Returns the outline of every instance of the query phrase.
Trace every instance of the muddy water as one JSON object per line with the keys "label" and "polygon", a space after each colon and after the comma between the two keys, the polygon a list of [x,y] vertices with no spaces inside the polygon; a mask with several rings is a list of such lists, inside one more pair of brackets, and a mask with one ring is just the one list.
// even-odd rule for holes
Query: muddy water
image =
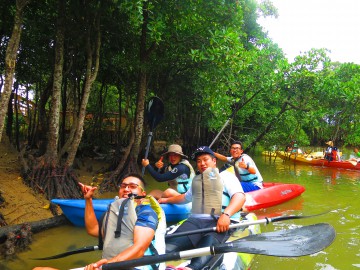
{"label": "muddy water", "polygon": [[[323,251],[315,255],[298,258],[287,258],[256,256],[252,266],[251,270],[284,269],[315,269],[328,270],[335,269],[339,270],[360,269],[360,215],[358,211],[360,204],[360,171],[340,170],[317,167],[295,165],[291,163],[285,163],[278,159],[270,162],[260,155],[254,158],[265,180],[271,182],[296,183],[303,185],[306,189],[302,196],[284,204],[256,212],[260,217],[286,214],[305,215],[311,215],[329,211],[329,213],[309,219],[291,220],[262,226],[262,231],[270,231],[290,228],[322,222],[327,222],[334,226],[337,236],[333,244]],[[88,236],[83,228],[78,228],[70,226],[63,226],[34,235],[34,241],[29,251],[19,254],[18,259],[12,262],[0,261],[0,269],[22,270],[31,269],[35,266],[44,265],[67,269],[83,266],[90,262],[96,261],[100,256],[100,252],[93,252],[71,256],[62,259],[45,261],[35,261],[30,258],[52,255],[84,246],[96,245],[97,240]],[[150,189],[158,187],[155,182],[151,182]]]}

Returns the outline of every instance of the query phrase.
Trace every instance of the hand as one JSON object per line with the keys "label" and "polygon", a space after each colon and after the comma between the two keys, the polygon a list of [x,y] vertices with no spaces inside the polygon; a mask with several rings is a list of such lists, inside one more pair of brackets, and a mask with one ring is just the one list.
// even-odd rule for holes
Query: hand
{"label": "hand", "polygon": [[248,169],[247,166],[247,164],[243,161],[242,161],[238,163],[238,166],[243,169]]}
{"label": "hand", "polygon": [[149,165],[149,160],[147,159],[142,159],[142,166],[145,167]]}
{"label": "hand", "polygon": [[160,204],[164,204],[167,203],[168,198],[159,198],[158,201]]}
{"label": "hand", "polygon": [[98,262],[87,265],[84,270],[101,270],[101,266],[108,263],[108,260],[106,259],[102,259],[98,261]]}
{"label": "hand", "polygon": [[158,169],[161,169],[164,165],[163,161],[162,163],[163,160],[163,156],[161,156],[159,160],[159,161],[156,162],[155,165]]}
{"label": "hand", "polygon": [[230,221],[230,217],[224,214],[221,214],[217,222],[217,226],[216,227],[217,232],[221,233],[229,230],[229,226],[231,222]]}
{"label": "hand", "polygon": [[97,190],[97,187],[93,187],[91,186],[85,185],[79,182],[78,184],[79,184],[81,188],[85,199],[89,199],[93,197],[95,190]]}

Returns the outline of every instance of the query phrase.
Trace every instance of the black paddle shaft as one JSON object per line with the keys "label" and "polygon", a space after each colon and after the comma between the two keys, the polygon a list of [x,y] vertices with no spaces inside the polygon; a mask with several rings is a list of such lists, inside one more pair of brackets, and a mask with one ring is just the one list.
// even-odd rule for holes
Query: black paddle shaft
{"label": "black paddle shaft", "polygon": [[55,255],[47,257],[37,258],[32,258],[35,260],[46,260],[57,259],[69,256],[75,254],[84,253],[92,251],[99,250],[99,247],[97,246],[86,246],[79,249],[77,249],[70,251]]}

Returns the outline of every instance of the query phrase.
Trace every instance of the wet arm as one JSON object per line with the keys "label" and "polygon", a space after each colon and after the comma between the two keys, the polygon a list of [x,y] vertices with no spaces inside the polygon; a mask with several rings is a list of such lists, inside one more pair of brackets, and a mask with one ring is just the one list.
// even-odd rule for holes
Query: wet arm
{"label": "wet arm", "polygon": [[85,226],[88,234],[92,236],[97,237],[99,233],[99,226],[95,213],[93,206],[92,200],[94,193],[97,188],[85,185],[79,183],[80,186],[84,195],[85,203]]}
{"label": "wet arm", "polygon": [[139,226],[135,226],[134,231],[134,244],[108,261],[108,263],[121,261],[143,257],[145,252],[153,239],[155,233],[153,229],[151,228]]}
{"label": "wet arm", "polygon": [[241,192],[238,192],[233,195],[228,206],[225,209],[223,213],[227,213],[220,215],[220,216],[217,223],[217,231],[220,232],[224,232],[228,230],[229,230],[230,221],[230,217],[236,213],[236,212],[240,211],[245,202],[245,194]]}
{"label": "wet arm", "polygon": [[181,194],[173,197],[163,198],[161,198],[157,201],[160,203],[179,204],[183,204],[188,202],[185,198],[185,194]]}
{"label": "wet arm", "polygon": [[227,162],[228,161],[226,156],[223,155],[219,153],[215,152],[214,151],[215,157],[224,162]]}

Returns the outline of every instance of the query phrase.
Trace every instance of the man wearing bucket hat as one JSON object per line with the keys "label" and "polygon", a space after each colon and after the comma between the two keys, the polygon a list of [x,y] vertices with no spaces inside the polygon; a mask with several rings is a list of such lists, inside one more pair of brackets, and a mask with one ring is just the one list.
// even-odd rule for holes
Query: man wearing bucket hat
{"label": "man wearing bucket hat", "polygon": [[[231,220],[239,221],[240,217],[240,211],[245,202],[245,196],[240,184],[235,175],[227,171],[220,173],[216,165],[216,160],[215,153],[207,146],[203,146],[196,149],[191,158],[196,161],[197,167],[200,173],[194,177],[191,188],[184,194],[169,198],[163,198],[159,199],[159,203],[171,203],[175,204],[179,203],[192,202],[192,211],[190,217],[180,225],[176,232],[184,232],[212,227],[216,227],[216,231],[182,236],[166,240],[166,253],[195,248],[207,247],[212,245],[216,245],[226,240],[229,235],[228,233]],[[182,269],[202,269],[211,260],[212,255],[192,259],[188,265]]]}
{"label": "man wearing bucket hat", "polygon": [[[154,190],[150,192],[150,196],[151,195],[158,199],[162,197],[171,197],[179,195],[184,193],[190,188],[192,179],[195,175],[194,169],[187,159],[188,157],[184,154],[180,145],[176,144],[173,144],[168,147],[168,151],[163,154],[162,155],[159,161],[154,164],[159,169],[164,169],[164,173],[160,173],[155,170],[149,163],[149,159],[143,159],[142,162],[143,167],[145,167],[154,179],[159,182],[168,182],[169,188],[164,191],[158,190]],[[163,161],[162,161],[164,157],[167,157],[169,161],[169,165],[165,167]]]}

